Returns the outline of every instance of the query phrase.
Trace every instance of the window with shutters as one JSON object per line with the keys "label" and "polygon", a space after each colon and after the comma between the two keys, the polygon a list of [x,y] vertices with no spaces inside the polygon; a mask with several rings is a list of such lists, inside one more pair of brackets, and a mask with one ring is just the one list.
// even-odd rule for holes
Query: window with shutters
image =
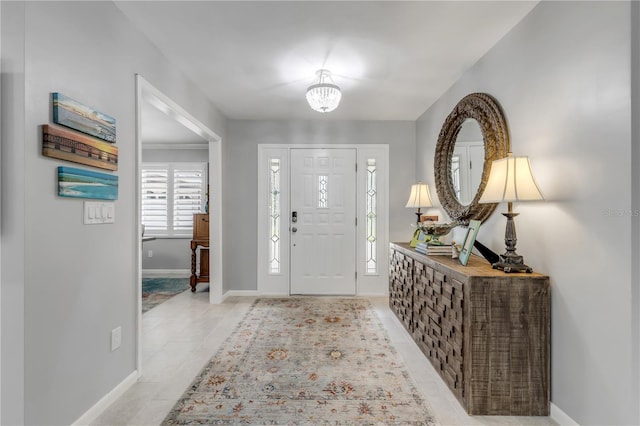
{"label": "window with shutters", "polygon": [[204,212],[207,198],[206,190],[207,186],[206,171],[207,163],[142,163],[141,187],[142,193],[142,222],[145,226],[145,234],[161,236],[180,236],[191,237],[193,230],[193,214]]}

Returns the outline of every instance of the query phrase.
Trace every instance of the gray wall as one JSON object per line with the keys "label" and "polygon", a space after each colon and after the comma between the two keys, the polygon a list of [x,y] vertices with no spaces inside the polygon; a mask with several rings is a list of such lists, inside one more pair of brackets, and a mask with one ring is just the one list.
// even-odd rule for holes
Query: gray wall
{"label": "gray wall", "polygon": [[[0,4],[2,9],[1,18],[2,67],[1,82],[2,86],[1,127],[2,147],[1,158],[2,187],[0,192],[2,196],[0,241],[1,245],[1,309],[1,371],[2,385],[1,394],[2,416],[0,424],[23,424],[24,400],[24,351],[25,339],[24,302],[25,244],[24,235],[25,229],[24,206],[26,198],[23,170],[25,159],[25,100],[24,93],[25,82],[24,45],[24,3],[4,2]],[[9,141],[19,141],[19,143],[9,143]],[[8,208],[19,206],[22,208]]]}
{"label": "gray wall", "polygon": [[[433,182],[433,156],[438,133],[446,116],[461,98],[470,92],[486,92],[494,96],[503,107],[509,125],[513,155],[528,155],[546,202],[515,204],[519,251],[535,270],[550,275],[552,287],[552,402],[580,424],[639,424],[638,411],[638,275],[632,280],[632,264],[638,264],[638,242],[631,240],[631,230],[638,227],[638,185],[636,171],[632,189],[632,170],[640,167],[637,150],[632,158],[631,119],[631,15],[629,2],[541,2],[531,13],[439,99],[417,122],[417,173]],[[477,238],[497,251],[503,251],[505,218],[496,212],[480,229]],[[633,24],[637,38],[638,16],[635,12]],[[634,56],[637,62],[638,47],[635,39]],[[506,211],[506,205],[499,205],[497,212]]]}
{"label": "gray wall", "polygon": [[391,241],[409,241],[412,231],[410,225],[415,218],[413,212],[404,208],[415,173],[415,122],[401,121],[374,122],[364,121],[258,121],[230,120],[227,124],[227,141],[225,148],[223,173],[225,182],[224,205],[225,210],[224,225],[226,236],[225,242],[224,271],[225,292],[229,290],[257,290],[256,244],[251,243],[257,232],[257,188],[258,144],[389,144],[390,158],[389,197],[390,213],[389,233]]}
{"label": "gray wall", "polygon": [[[640,70],[640,2],[631,2],[631,120],[632,124],[631,133],[631,160],[632,164],[631,173],[631,206],[633,212],[640,212]],[[636,218],[631,220],[631,296],[630,300],[631,308],[631,356],[632,364],[629,373],[633,393],[637,396],[636,401],[640,400],[640,364],[640,262],[634,260],[640,259],[640,219]],[[640,424],[640,403],[636,403],[636,421]]]}
{"label": "gray wall", "polygon": [[[111,2],[2,2],[2,125],[2,342],[2,424],[71,424],[136,369],[135,337],[137,316],[135,254],[140,240],[135,231],[136,216],[135,205],[135,73],[140,75],[224,138],[224,119],[204,96],[138,32]],[[119,199],[115,202],[116,224],[86,226],[82,224],[83,201],[56,196],[56,166],[75,165],[41,156],[40,125],[50,122],[50,92],[60,92],[116,117],[119,155]],[[117,326],[122,326],[122,348],[110,352],[110,331]]]}
{"label": "gray wall", "polygon": [[[191,262],[190,238],[159,238],[155,240],[143,243],[142,260],[142,267],[143,273],[153,270],[190,270]],[[179,149],[143,149],[142,154],[142,162],[208,162],[208,149]],[[153,253],[153,257],[147,256],[150,249]]]}

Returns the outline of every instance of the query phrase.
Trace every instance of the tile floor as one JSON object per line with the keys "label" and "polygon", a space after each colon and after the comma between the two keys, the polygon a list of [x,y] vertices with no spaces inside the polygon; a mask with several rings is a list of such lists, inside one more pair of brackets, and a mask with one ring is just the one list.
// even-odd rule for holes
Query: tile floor
{"label": "tile floor", "polygon": [[[142,358],[142,375],[137,383],[109,407],[91,424],[96,425],[159,425],[180,396],[244,315],[255,299],[251,297],[230,297],[222,305],[209,305],[208,300],[209,293],[205,284],[195,294],[187,290],[143,315]],[[468,416],[453,395],[442,381],[389,308],[386,297],[369,298],[386,328],[389,336],[405,363],[419,390],[427,400],[437,420],[443,425],[516,425],[531,426],[556,425],[549,417],[516,417]]]}

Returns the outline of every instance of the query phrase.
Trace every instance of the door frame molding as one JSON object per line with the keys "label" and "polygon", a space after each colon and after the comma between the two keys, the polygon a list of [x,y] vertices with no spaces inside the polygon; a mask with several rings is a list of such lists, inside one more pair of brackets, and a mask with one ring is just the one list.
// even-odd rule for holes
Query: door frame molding
{"label": "door frame molding", "polygon": [[[389,144],[258,144],[258,170],[257,189],[258,193],[257,242],[257,295],[290,296],[289,239],[290,235],[289,210],[289,185],[290,155],[291,149],[355,149],[358,168],[356,178],[356,187],[358,227],[356,231],[356,259],[357,265],[356,296],[383,296],[388,294],[389,213]],[[281,158],[281,226],[282,234],[280,239],[282,260],[280,274],[269,274],[267,270],[268,244],[267,246],[269,224],[267,211],[268,197],[268,163],[274,157]],[[378,270],[376,274],[365,274],[365,245],[366,235],[365,222],[366,206],[364,193],[366,181],[366,162],[368,158],[376,158],[378,192],[377,207],[378,242],[377,246]]]}

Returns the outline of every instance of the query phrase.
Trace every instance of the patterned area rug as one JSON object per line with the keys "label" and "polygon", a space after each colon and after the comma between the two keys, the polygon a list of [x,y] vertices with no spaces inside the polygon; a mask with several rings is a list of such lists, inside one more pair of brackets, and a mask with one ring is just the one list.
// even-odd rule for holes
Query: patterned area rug
{"label": "patterned area rug", "polygon": [[364,425],[436,425],[435,420],[426,403],[418,393],[369,301],[352,298],[267,298],[257,300],[234,332],[196,378],[165,419],[163,424],[213,424]]}
{"label": "patterned area rug", "polygon": [[190,288],[189,282],[189,278],[142,278],[142,313],[146,312],[176,295]]}

